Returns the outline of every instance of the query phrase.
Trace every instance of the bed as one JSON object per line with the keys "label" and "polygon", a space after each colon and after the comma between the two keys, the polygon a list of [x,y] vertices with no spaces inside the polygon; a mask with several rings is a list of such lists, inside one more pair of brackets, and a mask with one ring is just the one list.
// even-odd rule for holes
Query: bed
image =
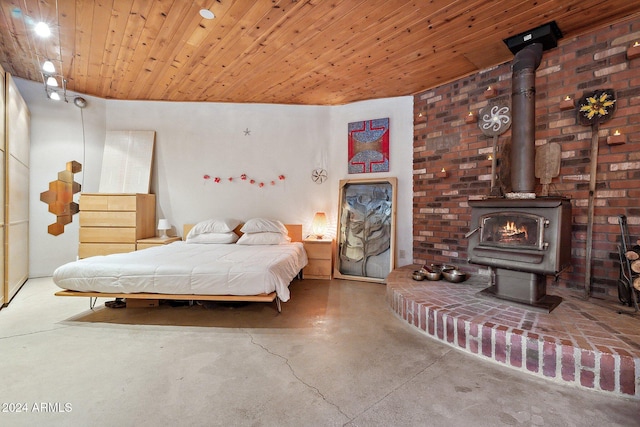
{"label": "bed", "polygon": [[[53,282],[61,289],[55,296],[89,297],[92,309],[98,297],[123,298],[130,300],[172,300],[244,302],[276,302],[277,310],[281,313],[281,303],[290,300],[289,285],[307,263],[307,257],[302,244],[302,228],[300,224],[289,225],[262,219],[253,219],[234,227],[233,222],[225,219],[204,221],[194,225],[184,225],[185,240],[128,253],[91,257],[68,263],[57,268],[53,275]],[[269,228],[273,222],[278,231]]]}

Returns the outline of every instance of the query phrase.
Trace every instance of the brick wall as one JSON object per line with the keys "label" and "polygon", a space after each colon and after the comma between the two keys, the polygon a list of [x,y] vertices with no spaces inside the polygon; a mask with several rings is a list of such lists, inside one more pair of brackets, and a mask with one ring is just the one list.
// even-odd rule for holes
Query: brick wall
{"label": "brick wall", "polygon": [[[613,89],[616,94],[616,110],[610,120],[600,125],[592,252],[592,295],[616,298],[619,269],[618,243],[620,239],[619,214],[627,214],[632,243],[640,237],[640,58],[627,60],[626,49],[640,39],[640,18],[601,28],[572,39],[560,39],[557,48],[544,52],[541,64],[536,72],[536,146],[556,141],[562,147],[561,173],[548,188],[551,195],[562,195],[571,199],[573,213],[572,236],[572,267],[561,274],[557,285],[583,289],[584,285],[592,127],[579,124],[576,109],[561,110],[560,103],[568,95],[575,100],[596,89]],[[471,229],[468,200],[490,195],[492,138],[483,134],[476,123],[465,123],[469,112],[476,113],[488,103],[485,92],[489,86],[497,90],[497,97],[490,100],[509,103],[511,91],[511,62],[415,95],[414,102],[413,216],[414,262],[453,263],[468,271],[486,268],[467,264],[467,242],[463,235]],[[509,130],[498,138],[498,174],[508,192],[508,149],[512,135]],[[626,144],[608,145],[607,139],[616,129],[626,136]],[[535,191],[540,194],[540,184]]]}

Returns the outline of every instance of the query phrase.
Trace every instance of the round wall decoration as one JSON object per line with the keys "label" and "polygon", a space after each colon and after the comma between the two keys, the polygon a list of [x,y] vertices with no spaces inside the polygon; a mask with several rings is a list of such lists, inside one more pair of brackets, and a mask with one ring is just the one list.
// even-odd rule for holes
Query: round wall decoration
{"label": "round wall decoration", "polygon": [[484,135],[491,136],[497,136],[507,131],[511,125],[510,107],[505,104],[490,104],[483,108],[480,112],[478,125]]}
{"label": "round wall decoration", "polygon": [[327,178],[327,172],[325,169],[321,168],[317,168],[312,171],[312,180],[318,184],[322,184]]}

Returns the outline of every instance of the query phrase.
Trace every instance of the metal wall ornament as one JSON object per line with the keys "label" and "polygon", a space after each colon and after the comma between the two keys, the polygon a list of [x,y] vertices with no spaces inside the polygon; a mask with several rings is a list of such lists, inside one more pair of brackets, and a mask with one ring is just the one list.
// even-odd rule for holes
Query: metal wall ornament
{"label": "metal wall ornament", "polygon": [[615,93],[613,89],[602,89],[587,93],[586,93],[578,101],[578,120],[582,125],[591,126],[598,125],[607,121],[610,119],[615,111],[616,104]]}
{"label": "metal wall ornament", "polygon": [[511,127],[511,110],[509,105],[498,103],[491,103],[480,110],[478,125],[483,134],[492,137],[491,180],[491,196],[500,196],[501,191],[496,185],[497,149],[498,136],[506,132]]}
{"label": "metal wall ornament", "polygon": [[396,196],[397,178],[340,180],[339,210],[337,231],[336,260],[334,276],[338,278],[384,283],[388,274],[395,268],[396,205]]}
{"label": "metal wall ornament", "polygon": [[312,173],[311,177],[314,182],[318,184],[321,184],[326,181],[327,177],[327,172],[325,169],[321,168],[317,168],[312,171]]}
{"label": "metal wall ornament", "polygon": [[590,174],[588,208],[587,224],[585,281],[584,285],[585,297],[589,298],[591,294],[591,258],[592,250],[594,213],[595,207],[594,203],[596,186],[596,179],[598,163],[599,124],[607,121],[612,118],[616,105],[615,93],[613,89],[601,89],[586,93],[578,101],[577,115],[579,123],[586,126],[591,126],[592,130],[592,135],[590,159]]}

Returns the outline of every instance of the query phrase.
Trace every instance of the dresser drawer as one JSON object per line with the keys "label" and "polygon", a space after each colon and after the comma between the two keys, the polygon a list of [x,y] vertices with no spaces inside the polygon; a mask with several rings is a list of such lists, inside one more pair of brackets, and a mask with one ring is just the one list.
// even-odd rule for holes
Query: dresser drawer
{"label": "dresser drawer", "polygon": [[116,211],[112,212],[94,211],[83,211],[81,210],[79,214],[80,216],[79,222],[81,227],[136,227],[136,212],[120,212]]}
{"label": "dresser drawer", "polygon": [[123,244],[113,243],[80,243],[79,248],[78,254],[79,258],[85,258],[93,256],[113,254],[114,253],[121,253],[132,252],[136,250],[136,246],[135,243],[131,244],[121,243]]}
{"label": "dresser drawer", "polygon": [[102,227],[81,227],[79,230],[79,238],[81,243],[136,243],[136,228],[124,228]]}
{"label": "dresser drawer", "polygon": [[322,259],[331,260],[332,256],[332,245],[325,243],[318,243],[305,241],[304,246],[305,250],[309,259]]}
{"label": "dresser drawer", "polygon": [[135,211],[137,204],[137,196],[133,194],[113,195],[95,194],[81,194],[79,201],[80,210],[99,211],[104,211],[108,210],[113,211]]}
{"label": "dresser drawer", "polygon": [[330,259],[328,260],[313,259],[303,268],[303,278],[307,279],[330,279],[332,272],[332,263]]}

